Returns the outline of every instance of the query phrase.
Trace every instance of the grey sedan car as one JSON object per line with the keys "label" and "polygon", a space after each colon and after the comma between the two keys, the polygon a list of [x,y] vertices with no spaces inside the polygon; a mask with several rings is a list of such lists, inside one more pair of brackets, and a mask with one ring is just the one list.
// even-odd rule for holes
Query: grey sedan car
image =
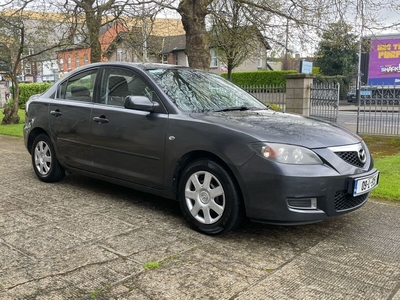
{"label": "grey sedan car", "polygon": [[370,191],[377,186],[379,173],[374,167],[372,158],[363,140],[354,133],[333,124],[306,117],[271,110],[249,94],[217,75],[184,67],[158,64],[99,63],[79,68],[58,81],[43,94],[31,97],[26,106],[26,123],[24,129],[25,145],[31,155],[34,172],[41,181],[50,182],[61,180],[67,171],[86,175],[179,201],[184,216],[195,229],[207,234],[218,234],[236,228],[245,217],[255,221],[287,225],[311,223],[355,210],[366,202]]}

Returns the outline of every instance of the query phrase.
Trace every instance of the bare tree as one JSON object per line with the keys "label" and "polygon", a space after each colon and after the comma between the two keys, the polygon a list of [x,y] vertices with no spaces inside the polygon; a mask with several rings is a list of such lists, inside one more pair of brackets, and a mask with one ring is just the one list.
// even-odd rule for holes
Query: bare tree
{"label": "bare tree", "polygon": [[232,72],[234,68],[240,66],[248,57],[266,57],[265,50],[269,48],[269,45],[265,38],[257,27],[257,25],[252,23],[247,17],[240,2],[233,1],[215,1],[211,6],[212,12],[210,15],[210,22],[212,27],[209,32],[210,46],[216,49],[218,58],[222,61],[226,63],[228,75],[228,79],[231,80]]}
{"label": "bare tree", "polygon": [[[357,1],[337,0],[299,0],[295,1],[271,0],[184,0],[177,1],[167,0],[154,0],[140,1],[136,3],[152,3],[164,8],[177,11],[181,16],[186,33],[186,39],[187,43],[186,50],[190,66],[203,69],[209,69],[210,55],[209,49],[210,41],[207,35],[206,24],[206,16],[215,13],[212,7],[220,3],[235,3],[241,7],[241,16],[259,29],[268,40],[271,45],[284,48],[285,55],[293,51],[293,47],[297,47],[301,50],[311,51],[318,43],[318,31],[326,29],[325,25],[342,20],[350,24],[349,20],[357,21],[360,17],[360,2],[368,13],[363,14],[364,24],[368,24],[368,28],[375,31],[388,26],[379,22],[377,12],[388,7],[394,10],[399,10],[397,0],[380,1],[376,0],[361,0]],[[398,28],[398,21],[392,24],[392,28]],[[226,15],[220,14],[219,18],[226,19]],[[214,14],[215,19],[219,16]]]}
{"label": "bare tree", "polygon": [[[102,54],[101,44],[99,40],[100,31],[101,27],[117,20],[122,14],[127,6],[128,0],[106,0],[102,1],[94,0],[66,0],[63,6],[64,12],[72,16],[75,21],[75,29],[77,24],[82,23],[87,30],[85,32],[81,32],[87,39],[90,49],[91,62],[101,62]],[[74,32],[70,33],[74,35]]]}
{"label": "bare tree", "polygon": [[7,74],[11,79],[13,87],[12,100],[12,104],[4,109],[4,117],[1,124],[11,124],[19,122],[18,110],[19,106],[19,83],[18,76],[23,68],[22,63],[28,62],[34,60],[37,56],[42,56],[47,53],[53,53],[54,49],[58,47],[60,38],[54,37],[54,30],[57,29],[57,25],[51,26],[51,24],[62,24],[62,17],[49,14],[45,14],[29,10],[32,1],[18,1],[18,7],[15,7],[13,1],[6,3],[0,4],[2,10],[0,13],[0,62],[5,69]]}

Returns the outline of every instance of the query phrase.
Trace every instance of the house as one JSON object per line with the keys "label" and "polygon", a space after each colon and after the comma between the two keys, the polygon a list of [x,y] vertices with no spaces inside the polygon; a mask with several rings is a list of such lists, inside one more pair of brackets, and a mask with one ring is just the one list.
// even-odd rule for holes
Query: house
{"label": "house", "polygon": [[[57,51],[57,57],[60,76],[61,77],[66,73],[71,71],[81,66],[89,64],[91,61],[90,52],[91,54],[90,48],[87,41],[77,35],[70,37],[72,45],[61,50]],[[120,23],[114,22],[102,27],[100,31],[99,38],[100,43],[102,52],[106,50],[114,40],[119,33],[123,32],[127,32],[126,27]],[[108,60],[104,57],[103,57],[104,62]]]}
{"label": "house", "polygon": [[160,62],[160,54],[162,42],[162,38],[157,36],[152,35],[144,37],[143,36],[142,28],[134,28],[129,32],[123,32],[119,33],[107,49],[103,52],[103,56],[109,61],[114,62],[140,62],[144,61],[149,62]]}
{"label": "house", "polygon": [[[179,35],[161,36],[156,36],[152,35],[147,38],[147,62],[181,65],[184,66],[189,66],[187,55],[185,54],[186,38],[184,34]],[[106,57],[110,61],[121,61],[136,62],[143,61],[142,57],[143,53],[143,45],[142,36],[138,30],[133,30],[131,34],[125,33],[119,35],[105,52]],[[235,71],[254,71],[262,69],[272,69],[267,63],[267,52],[270,48],[268,43],[260,43],[259,53],[254,57],[247,58],[239,67],[235,68]],[[226,65],[219,60],[216,49],[210,49],[211,60],[210,67],[210,72],[220,74],[227,71]]]}
{"label": "house", "polygon": [[185,66],[189,66],[187,56],[185,53],[186,42],[186,38],[185,33],[181,35],[171,36],[163,38],[163,42],[161,51],[162,59],[162,63],[168,64],[172,64]]}
{"label": "house", "polygon": [[[158,56],[161,49],[161,38],[158,36],[167,36],[177,32],[180,33],[184,32],[182,24],[179,19],[169,19],[157,18],[153,20],[145,20],[139,19],[127,21],[123,24],[119,22],[115,22],[101,28],[99,39],[101,46],[103,61],[128,61],[132,62],[145,61],[150,61],[159,62]],[[80,66],[91,63],[89,44],[83,39],[82,42],[58,51],[57,54],[60,76],[75,69]],[[127,26],[132,29],[129,30]]]}
{"label": "house", "polygon": [[[42,12],[26,10],[17,11],[12,9],[8,9],[1,12],[3,17],[9,21],[13,25],[20,30],[15,31],[16,36],[11,32],[4,32],[3,38],[16,39],[13,43],[12,47],[16,47],[23,46],[23,52],[21,56],[22,60],[17,70],[18,76],[18,80],[26,82],[34,82],[53,81],[58,78],[58,70],[57,57],[54,51],[54,47],[58,42],[64,38],[64,34],[68,32],[69,25],[67,23],[70,17],[66,14],[56,13]],[[14,63],[15,59],[13,56],[12,60]],[[25,26],[18,26],[23,23]],[[10,72],[7,68],[6,73]],[[19,38],[23,35],[23,39]],[[23,45],[20,44],[23,40]]]}
{"label": "house", "polygon": [[211,62],[210,67],[212,72],[218,73],[227,71],[227,67],[228,63],[235,66],[234,68],[234,72],[253,71],[269,69],[266,58],[267,58],[267,51],[271,49],[271,48],[268,42],[257,27],[253,25],[249,26],[226,26],[225,22],[222,22],[223,25],[214,25],[209,32],[211,51]]}

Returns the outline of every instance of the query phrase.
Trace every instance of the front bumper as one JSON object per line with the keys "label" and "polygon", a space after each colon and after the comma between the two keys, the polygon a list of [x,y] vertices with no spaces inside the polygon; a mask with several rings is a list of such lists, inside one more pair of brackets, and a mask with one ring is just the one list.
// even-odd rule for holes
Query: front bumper
{"label": "front bumper", "polygon": [[377,170],[373,168],[366,170],[348,168],[354,172],[343,175],[329,166],[323,165],[302,166],[298,165],[279,165],[268,162],[255,155],[240,171],[245,188],[242,189],[247,216],[252,220],[268,223],[291,225],[317,222],[333,216],[340,215],[354,210],[360,207],[368,200],[369,192],[354,197],[350,192],[355,178],[360,178],[374,174]]}

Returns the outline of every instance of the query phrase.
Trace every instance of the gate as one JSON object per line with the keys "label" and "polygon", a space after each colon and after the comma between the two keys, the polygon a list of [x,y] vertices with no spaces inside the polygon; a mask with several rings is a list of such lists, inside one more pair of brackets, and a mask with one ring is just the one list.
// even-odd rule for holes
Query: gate
{"label": "gate", "polygon": [[337,122],[338,111],[339,105],[339,101],[340,83],[313,83],[310,87],[311,91],[310,92],[311,96],[310,103],[310,116],[320,118],[332,122]]}
{"label": "gate", "polygon": [[360,102],[358,105],[357,118],[357,133],[364,134],[400,135],[400,86],[375,86],[373,87],[363,87]]}
{"label": "gate", "polygon": [[279,108],[283,111],[285,111],[286,99],[286,86],[282,85],[246,85],[242,86],[239,86],[243,89],[265,104],[270,105],[272,104]]}

